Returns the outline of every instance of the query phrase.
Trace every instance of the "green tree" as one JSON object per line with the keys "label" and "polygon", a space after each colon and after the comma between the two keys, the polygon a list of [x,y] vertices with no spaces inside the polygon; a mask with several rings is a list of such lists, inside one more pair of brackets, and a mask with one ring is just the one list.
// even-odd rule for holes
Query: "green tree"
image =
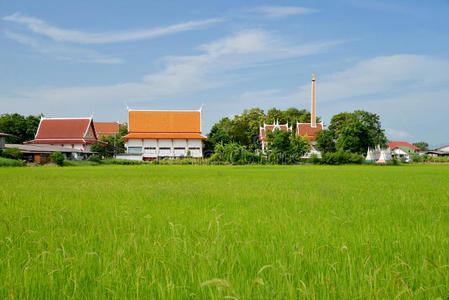
{"label": "green tree", "polygon": [[308,139],[297,135],[293,132],[276,129],[272,132],[267,132],[267,149],[272,162],[281,163],[293,163],[298,161],[310,148],[310,143]]}
{"label": "green tree", "polygon": [[276,130],[267,132],[267,150],[274,152],[288,154],[290,151],[291,147],[291,143],[290,139],[291,133],[287,131],[276,129]]}
{"label": "green tree", "polygon": [[419,148],[421,149],[419,150],[429,150],[429,144],[426,142],[420,141],[422,142],[417,142],[413,143],[413,145]]}
{"label": "green tree", "polygon": [[111,157],[115,154],[124,153],[125,151],[125,142],[122,137],[120,133],[116,134],[118,135],[112,136],[102,136],[99,140],[106,143],[106,145],[102,143],[96,143],[91,145],[90,150],[90,151],[95,152],[96,152],[102,157]]}
{"label": "green tree", "polygon": [[204,147],[204,153],[206,157],[210,156],[212,152],[214,152],[217,144],[226,144],[232,142],[231,136],[232,120],[226,117],[221,119],[218,123],[214,124],[207,136]]}
{"label": "green tree", "polygon": [[370,142],[374,145],[379,145],[383,147],[387,145],[387,139],[381,126],[380,117],[376,114],[361,110],[355,110],[354,114],[357,120],[366,126],[368,130]]}
{"label": "green tree", "polygon": [[328,130],[332,132],[334,136],[334,139],[337,139],[339,137],[342,130],[345,126],[356,121],[356,117],[353,113],[343,112],[338,114],[337,114],[332,117],[331,122],[328,128]]}
{"label": "green tree", "polygon": [[126,136],[128,133],[128,124],[126,123],[122,124],[120,124],[119,127],[119,135],[122,137]]}
{"label": "green tree", "polygon": [[334,152],[336,151],[335,144],[334,134],[332,131],[328,130],[320,130],[315,138],[316,144],[316,148],[320,151],[324,153],[327,152]]}
{"label": "green tree", "polygon": [[328,130],[332,132],[334,136],[334,140],[338,140],[342,133],[344,128],[352,124],[357,123],[364,125],[368,132],[368,135],[366,143],[370,145],[376,145],[385,146],[387,142],[387,139],[381,126],[380,117],[376,114],[361,110],[357,110],[352,113],[344,112],[333,116],[330,124]]}
{"label": "green tree", "polygon": [[7,133],[13,135],[6,137],[6,143],[19,144],[34,139],[42,114],[36,116],[30,115],[26,117],[17,113],[11,114],[2,114],[0,117],[0,132]]}
{"label": "green tree", "polygon": [[349,150],[350,152],[362,154],[367,152],[368,147],[375,147],[374,141],[370,139],[370,135],[368,127],[362,123],[357,121],[355,121],[342,128],[340,135],[336,141],[336,146],[337,150]]}

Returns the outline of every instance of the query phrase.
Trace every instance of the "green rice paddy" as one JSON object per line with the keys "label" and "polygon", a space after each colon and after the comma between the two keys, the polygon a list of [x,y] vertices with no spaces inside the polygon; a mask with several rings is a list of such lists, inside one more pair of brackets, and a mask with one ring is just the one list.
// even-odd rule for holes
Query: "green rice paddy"
{"label": "green rice paddy", "polygon": [[449,298],[449,166],[410,165],[394,167],[353,166],[117,166],[46,168],[0,168],[0,298],[35,299],[99,299],[103,298],[180,299],[291,299],[301,298],[322,299],[391,299],[395,298],[444,299]]}

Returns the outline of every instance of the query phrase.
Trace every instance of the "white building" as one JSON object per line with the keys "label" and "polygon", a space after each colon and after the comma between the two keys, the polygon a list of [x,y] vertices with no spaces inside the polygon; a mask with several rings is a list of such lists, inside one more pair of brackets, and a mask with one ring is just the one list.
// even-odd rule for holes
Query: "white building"
{"label": "white building", "polygon": [[128,135],[124,137],[127,151],[126,155],[120,155],[116,158],[135,160],[152,160],[160,158],[175,158],[184,157],[203,158],[203,142],[206,138],[201,133],[201,110],[183,111],[132,110],[128,108],[129,119],[128,122]]}

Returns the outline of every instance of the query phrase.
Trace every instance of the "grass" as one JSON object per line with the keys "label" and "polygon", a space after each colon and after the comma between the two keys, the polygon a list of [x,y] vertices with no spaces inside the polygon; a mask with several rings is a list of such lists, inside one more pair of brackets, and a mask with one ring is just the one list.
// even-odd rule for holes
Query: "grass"
{"label": "grass", "polygon": [[414,165],[394,167],[354,166],[140,166],[109,166],[66,168],[0,168],[0,298],[65,298],[88,299],[111,298],[178,299],[182,298],[213,299],[284,299],[301,298],[390,299],[395,298],[446,299],[449,295],[449,165]]}

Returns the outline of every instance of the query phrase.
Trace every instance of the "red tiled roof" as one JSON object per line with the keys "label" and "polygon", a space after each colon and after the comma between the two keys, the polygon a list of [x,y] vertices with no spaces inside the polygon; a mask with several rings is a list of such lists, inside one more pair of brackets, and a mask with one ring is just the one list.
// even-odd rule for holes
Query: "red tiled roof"
{"label": "red tiled roof", "polygon": [[202,135],[198,133],[131,133],[124,137],[125,140],[130,139],[200,139],[204,140],[207,138]]}
{"label": "red tiled roof", "polygon": [[88,143],[95,142],[97,141],[94,125],[92,127],[94,138],[85,137],[88,132],[89,126],[93,125],[93,122],[91,118],[42,118],[40,122],[36,136],[34,140],[26,143],[58,144],[71,143]]}
{"label": "red tiled roof", "polygon": [[274,128],[277,127],[281,130],[285,131],[289,130],[288,124],[278,125],[271,125],[265,124],[263,128],[262,126],[260,129],[259,140],[262,141],[266,139],[266,131],[273,131]]}
{"label": "red tiled roof", "polygon": [[115,136],[119,131],[119,123],[117,122],[95,122],[94,124],[98,136]]}
{"label": "red tiled roof", "polygon": [[301,135],[299,136],[303,136],[307,135],[311,141],[315,141],[314,140],[317,134],[317,132],[323,129],[323,125],[322,123],[318,123],[317,122],[316,127],[312,127],[311,124],[312,123],[297,123],[297,134]]}
{"label": "red tiled roof", "polygon": [[393,149],[399,146],[404,146],[415,150],[419,150],[421,149],[407,142],[395,141],[388,143],[388,147],[391,149]]}
{"label": "red tiled roof", "polygon": [[129,124],[128,128],[130,133],[201,133],[201,111],[147,111],[129,110]]}

